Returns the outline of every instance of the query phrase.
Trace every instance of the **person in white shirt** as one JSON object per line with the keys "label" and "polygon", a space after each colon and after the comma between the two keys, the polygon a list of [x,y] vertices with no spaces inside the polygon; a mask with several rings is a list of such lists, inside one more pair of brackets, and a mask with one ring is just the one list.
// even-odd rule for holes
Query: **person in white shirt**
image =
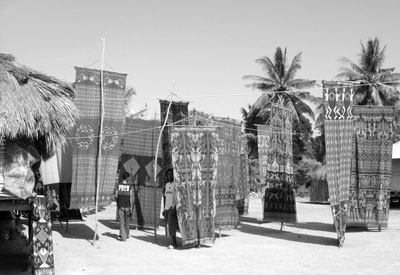
{"label": "person in white shirt", "polygon": [[171,168],[166,171],[166,181],[164,193],[165,199],[165,210],[164,212],[165,222],[167,229],[167,233],[171,239],[171,244],[169,248],[177,248],[176,232],[178,224],[177,221],[177,215],[176,211],[177,197],[176,183],[174,182],[173,171]]}

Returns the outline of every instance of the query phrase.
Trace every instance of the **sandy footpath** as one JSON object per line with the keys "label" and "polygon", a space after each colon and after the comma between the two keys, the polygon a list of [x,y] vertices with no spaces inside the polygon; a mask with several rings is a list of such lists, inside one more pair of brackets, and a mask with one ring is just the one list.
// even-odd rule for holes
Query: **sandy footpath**
{"label": "sandy footpath", "polygon": [[[98,213],[99,222],[98,227],[100,238],[92,245],[94,230],[94,215],[87,215],[84,222],[71,222],[68,232],[57,223],[53,224],[53,231],[56,275],[84,274],[88,275],[125,274],[326,274],[400,274],[400,209],[391,209],[389,220],[389,228],[380,232],[372,230],[347,230],[344,248],[338,249],[329,206],[318,204],[311,204],[301,199],[297,200],[298,224],[285,224],[281,232],[279,223],[262,223],[258,220],[262,216],[260,199],[251,198],[250,203],[249,216],[243,217],[237,229],[228,231],[222,231],[222,235],[216,234],[215,244],[209,247],[167,250],[168,240],[161,226],[157,231],[157,243],[152,229],[143,231],[132,229],[130,238],[126,243],[118,241],[118,223],[114,222],[116,206],[113,204]],[[0,242],[0,257],[3,257],[0,267],[0,274],[29,274],[29,272],[21,272],[23,268],[7,267],[3,262],[5,242]],[[8,245],[13,242],[16,247],[19,240],[8,241]],[[16,249],[17,255],[23,255],[20,249]],[[7,261],[9,266],[12,261]]]}

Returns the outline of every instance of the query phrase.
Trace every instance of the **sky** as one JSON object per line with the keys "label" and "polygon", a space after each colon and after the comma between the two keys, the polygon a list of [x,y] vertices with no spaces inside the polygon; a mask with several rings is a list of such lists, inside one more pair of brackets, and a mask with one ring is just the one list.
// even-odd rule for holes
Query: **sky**
{"label": "sky", "polygon": [[[369,0],[254,0],[250,1],[226,0],[148,0],[144,1],[124,0],[63,0],[0,0],[0,52],[14,55],[19,63],[71,83],[75,80],[75,66],[100,69],[103,46],[101,39],[105,40],[104,69],[128,74],[127,85],[136,89],[137,94],[132,101],[132,113],[147,105],[149,114],[159,114],[159,99],[167,99],[174,92],[174,100],[190,102],[189,107],[217,116],[241,119],[240,109],[254,103],[260,93],[244,86],[248,82],[241,79],[245,75],[265,75],[259,65],[255,63],[256,59],[264,56],[273,57],[276,47],[286,47],[289,60],[302,51],[302,68],[295,77],[313,80],[333,80],[341,64],[338,59],[345,57],[357,62],[361,47],[360,42],[365,42],[370,38],[378,37],[383,45],[387,45],[385,67],[396,67],[399,73],[400,59],[399,11],[400,4],[398,0],[373,1]],[[320,89],[311,89],[314,95],[321,96]]]}

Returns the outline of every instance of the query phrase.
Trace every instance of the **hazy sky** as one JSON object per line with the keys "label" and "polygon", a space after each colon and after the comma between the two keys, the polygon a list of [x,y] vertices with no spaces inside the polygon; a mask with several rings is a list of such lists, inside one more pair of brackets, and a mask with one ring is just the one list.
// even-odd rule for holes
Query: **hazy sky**
{"label": "hazy sky", "polygon": [[[289,60],[302,51],[302,68],[296,77],[318,80],[332,80],[341,64],[337,60],[345,56],[357,62],[360,49],[360,42],[377,36],[387,46],[385,67],[400,67],[399,0],[376,1],[372,0],[284,0],[264,1],[204,0],[199,1],[181,0],[138,1],[94,0],[0,0],[0,52],[14,55],[19,63],[72,83],[75,77],[74,66],[86,66],[99,69],[102,49],[101,38],[105,38],[105,69],[128,73],[128,84],[136,89],[137,95],[134,99],[133,108],[137,110],[147,103],[151,113],[159,112],[158,99],[165,99],[172,89],[178,94],[177,100],[186,100],[191,102],[189,106],[219,116],[241,118],[240,109],[255,101],[259,93],[243,86],[246,82],[240,78],[246,74],[264,75],[261,69],[253,60],[263,56],[272,57],[277,46],[287,47]],[[317,96],[321,92],[313,91]]]}

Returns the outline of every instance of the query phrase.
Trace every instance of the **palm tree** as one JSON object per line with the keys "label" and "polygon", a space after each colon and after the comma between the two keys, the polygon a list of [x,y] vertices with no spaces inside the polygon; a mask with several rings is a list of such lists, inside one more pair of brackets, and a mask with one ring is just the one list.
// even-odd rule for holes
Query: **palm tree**
{"label": "palm tree", "polygon": [[365,46],[361,41],[361,51],[359,65],[344,57],[340,60],[347,66],[339,68],[340,73],[336,77],[343,80],[356,82],[360,84],[355,91],[355,97],[354,97],[356,104],[363,105],[369,104],[374,105],[392,105],[399,100],[399,94],[395,87],[400,85],[400,73],[394,73],[395,68],[382,68],[385,57],[386,44],[381,50],[379,39],[375,38],[376,39],[369,39]]}
{"label": "palm tree", "polygon": [[298,120],[299,114],[307,113],[314,119],[314,114],[312,110],[303,100],[307,99],[312,101],[312,97],[309,92],[295,91],[298,90],[314,87],[316,81],[312,80],[300,79],[295,79],[295,76],[298,70],[301,69],[301,53],[297,54],[293,59],[289,67],[287,63],[286,48],[283,52],[279,46],[276,50],[273,61],[268,57],[264,57],[256,59],[256,63],[260,64],[267,76],[244,75],[242,79],[247,80],[251,80],[254,82],[245,86],[262,91],[263,93],[252,107],[249,113],[250,116],[259,116],[263,117],[268,116],[268,104],[273,103],[280,102],[292,109],[294,115]]}
{"label": "palm tree", "polygon": [[136,95],[136,90],[132,87],[127,87],[126,91],[125,89],[124,100],[124,112],[125,116],[129,116],[128,115],[130,111],[130,105],[134,95]]}

